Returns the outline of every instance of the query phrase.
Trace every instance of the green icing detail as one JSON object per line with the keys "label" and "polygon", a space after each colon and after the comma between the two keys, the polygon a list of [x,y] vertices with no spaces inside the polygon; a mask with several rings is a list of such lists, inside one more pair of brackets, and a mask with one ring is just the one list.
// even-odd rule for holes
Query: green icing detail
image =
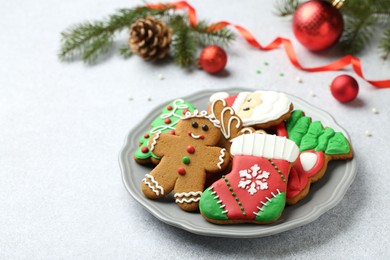
{"label": "green icing detail", "polygon": [[200,199],[199,207],[202,214],[207,217],[212,219],[219,220],[228,220],[227,216],[220,207],[222,206],[216,202],[219,200],[214,197],[216,196],[212,194],[212,190],[208,187],[203,193]]}
{"label": "green icing detail", "polygon": [[271,222],[278,218],[281,214],[285,206],[285,196],[286,198],[285,192],[281,192],[283,193],[278,193],[276,196],[271,198],[269,202],[268,200],[265,206],[264,204],[259,211],[257,213],[255,220],[261,222],[266,223]]}
{"label": "green icing detail", "polygon": [[325,152],[327,154],[346,154],[350,152],[350,147],[348,142],[342,133],[336,132],[334,136],[329,140],[327,148]]}
{"label": "green icing detail", "polygon": [[[135,158],[143,160],[152,157],[156,159],[161,159],[150,151],[144,154],[141,150],[143,146],[148,146],[148,142],[150,138],[155,132],[160,131],[163,133],[167,133],[175,128],[177,123],[183,115],[183,111],[187,109],[188,111],[192,112],[196,109],[192,104],[187,101],[180,99],[176,99],[163,108],[160,115],[156,118],[155,118],[151,124],[151,127],[149,131],[144,134],[149,134],[149,138],[145,138],[143,134],[139,139],[140,147],[138,147],[134,154]],[[163,121],[167,118],[171,119],[171,123],[167,124]],[[172,106],[172,110],[168,110],[168,106]],[[170,125],[172,127],[166,127]]]}
{"label": "green icing detail", "polygon": [[288,133],[288,138],[295,142],[299,147],[301,152],[314,149],[317,152],[321,151],[328,155],[345,154],[350,153],[350,148],[349,144],[347,140],[343,134],[339,132],[335,132],[332,128],[328,127],[324,129],[320,121],[310,122],[310,117],[304,116],[301,110],[296,110],[292,112],[290,119],[286,120],[286,129]]}
{"label": "green icing detail", "polygon": [[316,121],[311,123],[306,134],[306,135],[303,136],[300,145],[300,151],[305,151],[313,149],[318,145],[318,138],[324,131],[324,129],[320,121]]}
{"label": "green icing detail", "polygon": [[294,110],[291,115],[289,119],[286,122],[286,127],[288,132],[291,132],[292,129],[295,125],[299,118],[300,119],[303,115],[301,110]]}
{"label": "green icing detail", "polygon": [[288,138],[295,142],[299,147],[303,136],[307,133],[310,123],[310,118],[305,116],[298,119],[298,120],[292,129],[291,132],[288,133]]}
{"label": "green icing detail", "polygon": [[315,151],[325,151],[327,147],[329,140],[335,133],[333,129],[331,128],[326,128],[324,132],[321,136],[319,136],[318,140],[318,144],[315,148]]}

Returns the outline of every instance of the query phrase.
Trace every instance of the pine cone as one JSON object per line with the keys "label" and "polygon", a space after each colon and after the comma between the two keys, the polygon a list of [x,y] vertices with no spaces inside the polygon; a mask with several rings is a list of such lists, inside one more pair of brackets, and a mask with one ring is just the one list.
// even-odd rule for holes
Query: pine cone
{"label": "pine cone", "polygon": [[163,21],[154,19],[154,18],[149,16],[144,18],[138,19],[131,27],[130,31],[129,46],[132,52],[142,57],[147,60],[152,61],[156,59],[164,58],[169,51],[172,35],[172,31]]}

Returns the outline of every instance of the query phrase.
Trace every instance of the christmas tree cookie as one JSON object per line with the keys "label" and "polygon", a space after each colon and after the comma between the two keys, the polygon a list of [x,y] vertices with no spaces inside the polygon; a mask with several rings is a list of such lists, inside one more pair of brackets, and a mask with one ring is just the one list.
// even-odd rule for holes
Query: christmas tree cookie
{"label": "christmas tree cookie", "polygon": [[263,224],[275,222],[280,216],[285,206],[287,183],[290,169],[299,154],[299,150],[296,144],[287,138],[274,135],[256,133],[252,134],[244,134],[233,139],[230,151],[233,159],[232,171],[205,190],[201,197],[199,206],[202,215],[207,221],[218,224],[250,223]]}
{"label": "christmas tree cookie", "polygon": [[335,132],[332,128],[328,127],[324,128],[320,121],[316,121],[312,122],[310,117],[305,116],[301,110],[294,110],[289,119],[279,126],[278,135],[282,135],[287,137],[298,145],[300,153],[296,162],[291,170],[288,182],[287,193],[287,204],[294,204],[305,197],[309,192],[311,183],[315,182],[323,176],[326,170],[329,161],[334,160],[344,160],[352,158],[352,151],[350,143],[341,132]]}
{"label": "christmas tree cookie", "polygon": [[143,135],[139,140],[140,145],[134,153],[134,157],[135,161],[141,164],[147,164],[151,162],[155,164],[159,162],[160,158],[153,153],[150,148],[148,144],[150,137],[154,134],[158,132],[173,134],[174,136],[176,126],[181,117],[182,117],[188,112],[193,112],[195,109],[193,105],[187,101],[180,99],[176,99],[163,108],[161,114],[156,118],[152,121],[150,130]]}

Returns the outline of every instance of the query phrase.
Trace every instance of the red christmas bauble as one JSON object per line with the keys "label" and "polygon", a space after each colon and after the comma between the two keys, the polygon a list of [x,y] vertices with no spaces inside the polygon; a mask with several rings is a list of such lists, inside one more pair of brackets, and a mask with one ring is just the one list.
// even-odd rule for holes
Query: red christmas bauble
{"label": "red christmas bauble", "polygon": [[335,78],[332,82],[330,86],[330,89],[332,94],[338,101],[343,102],[349,102],[353,100],[357,97],[359,89],[359,87],[357,81],[352,77],[348,75],[340,75]]}
{"label": "red christmas bauble", "polygon": [[211,74],[215,74],[220,72],[225,68],[227,61],[227,57],[226,52],[220,47],[215,45],[211,45],[206,47],[202,50],[202,51],[198,60],[198,64],[202,69]]}
{"label": "red christmas bauble", "polygon": [[328,2],[317,0],[311,0],[300,5],[294,14],[292,23],[293,31],[298,41],[308,49],[314,51],[319,51],[330,47],[336,43],[342,34],[344,26],[343,18],[338,9]]}

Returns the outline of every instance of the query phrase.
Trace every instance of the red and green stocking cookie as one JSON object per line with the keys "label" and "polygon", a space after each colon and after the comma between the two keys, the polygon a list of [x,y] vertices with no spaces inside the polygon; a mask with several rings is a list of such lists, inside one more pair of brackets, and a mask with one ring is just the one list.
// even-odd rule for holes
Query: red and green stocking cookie
{"label": "red and green stocking cookie", "polygon": [[280,216],[285,206],[286,197],[287,181],[291,165],[297,158],[299,151],[295,143],[283,137],[278,137],[273,135],[254,133],[256,134],[244,134],[234,139],[230,151],[233,156],[233,162],[232,171],[221,179],[212,184],[202,195],[200,202],[200,210],[203,217],[210,222],[218,224],[251,223],[262,224],[272,223],[277,220]]}

